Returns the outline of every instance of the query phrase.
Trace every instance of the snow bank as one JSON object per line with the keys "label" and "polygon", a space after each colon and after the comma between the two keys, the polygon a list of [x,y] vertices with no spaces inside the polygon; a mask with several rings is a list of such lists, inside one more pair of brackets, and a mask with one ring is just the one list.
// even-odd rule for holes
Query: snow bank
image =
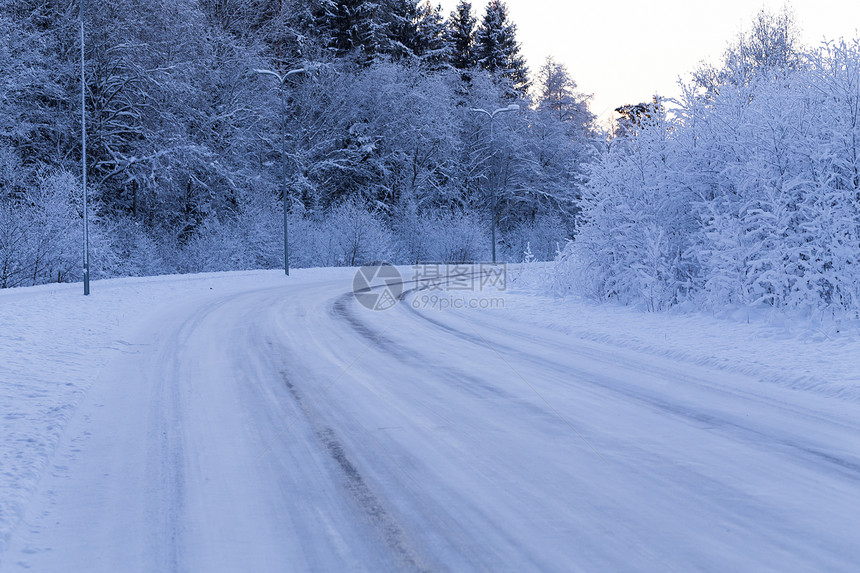
{"label": "snow bank", "polygon": [[814,316],[775,310],[758,310],[739,306],[716,314],[679,307],[667,312],[656,313],[618,304],[600,304],[578,296],[554,297],[535,294],[546,289],[538,276],[546,273],[542,266],[524,272],[519,281],[512,281],[512,291],[507,293],[505,309],[517,320],[557,330],[578,338],[636,350],[693,364],[713,367],[751,376],[763,382],[860,403],[860,321],[847,318]]}
{"label": "snow bank", "polygon": [[[93,282],[91,296],[83,297],[81,284],[57,284],[0,291],[0,553],[19,519],[26,501],[34,490],[70,418],[103,367],[122,353],[135,351],[124,339],[151,317],[168,306],[248,288],[249,282],[259,286],[284,284],[283,271],[253,271],[106,280]],[[343,269],[294,270],[291,282],[344,274],[345,289],[350,283]]]}

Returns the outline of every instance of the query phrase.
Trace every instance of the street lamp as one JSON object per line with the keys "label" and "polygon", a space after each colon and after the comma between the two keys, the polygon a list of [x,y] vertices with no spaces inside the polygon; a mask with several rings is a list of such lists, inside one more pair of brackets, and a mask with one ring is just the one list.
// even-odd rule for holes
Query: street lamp
{"label": "street lamp", "polygon": [[259,74],[270,75],[278,79],[281,104],[282,126],[281,142],[282,144],[281,152],[282,158],[282,181],[281,181],[283,200],[283,218],[284,254],[284,264],[285,274],[289,277],[289,250],[288,227],[288,207],[287,182],[286,132],[287,121],[285,97],[283,87],[285,82],[288,77],[295,74],[312,72],[316,70],[317,66],[308,63],[304,67],[288,71],[282,74],[272,70],[257,69],[253,70]]}
{"label": "street lamp", "polygon": [[79,8],[81,55],[81,122],[82,144],[82,183],[83,205],[83,268],[84,296],[90,295],[89,274],[89,253],[88,230],[88,207],[87,184],[87,175],[86,126],[85,89],[86,89],[85,76],[85,57],[84,34],[84,0],[80,0]]}
{"label": "street lamp", "polygon": [[[521,107],[516,104],[511,104],[506,107],[497,109],[491,112],[484,109],[476,108],[471,108],[472,112],[485,114],[490,120],[491,142],[491,148],[489,158],[492,159],[495,154],[494,127],[494,122],[496,115],[500,113],[518,111]],[[492,250],[492,263],[496,264],[496,219],[497,213],[495,191],[495,183],[491,180],[490,185],[491,234]]]}

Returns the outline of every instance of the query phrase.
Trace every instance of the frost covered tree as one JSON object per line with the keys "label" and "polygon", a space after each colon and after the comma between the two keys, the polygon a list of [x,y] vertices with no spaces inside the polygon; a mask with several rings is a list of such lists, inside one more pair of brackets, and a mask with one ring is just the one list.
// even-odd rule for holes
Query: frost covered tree
{"label": "frost covered tree", "polygon": [[523,95],[527,93],[530,82],[524,57],[520,53],[520,47],[516,37],[517,26],[509,19],[507,5],[501,0],[491,0],[487,6],[481,24],[476,33],[474,50],[477,63],[481,68],[508,82],[514,94]]}
{"label": "frost covered tree", "polygon": [[[565,226],[539,222],[574,195],[563,183],[579,168],[577,134],[565,139],[574,122],[534,108],[513,89],[508,70],[481,71],[475,58],[475,22],[469,3],[462,2],[449,23],[443,20],[440,7],[408,0],[156,0],[119,0],[105,4],[87,3],[85,56],[88,140],[87,175],[93,205],[94,269],[101,274],[130,274],[279,265],[282,183],[286,183],[288,218],[309,239],[295,248],[296,263],[311,265],[363,259],[331,255],[332,221],[359,220],[362,209],[391,236],[390,254],[409,262],[424,257],[474,261],[485,255],[486,177],[501,176],[500,215],[505,233],[528,227],[533,236]],[[53,0],[0,0],[0,183],[0,196],[6,224],[0,259],[34,270],[28,281],[74,280],[77,265],[62,271],[66,242],[41,241],[43,252],[29,248],[40,235],[32,221],[71,219],[63,238],[73,237],[81,216],[74,179],[80,171],[80,69],[76,10]],[[469,111],[472,106],[504,106],[516,100],[523,111],[499,125],[497,153],[488,156],[489,130]],[[314,62],[314,73],[292,75],[282,86],[254,69],[288,72]],[[508,36],[514,31],[504,9],[497,6]],[[12,285],[11,271],[2,284]],[[512,247],[516,259],[524,249]]]}
{"label": "frost covered tree", "polygon": [[458,70],[469,70],[477,66],[477,61],[475,53],[475,25],[477,21],[472,12],[472,4],[464,0],[460,0],[455,9],[449,16],[447,34],[451,55],[451,63]]}
{"label": "frost covered tree", "polygon": [[417,37],[416,42],[416,54],[424,65],[432,70],[440,70],[451,64],[452,51],[447,40],[447,30],[446,23],[442,15],[441,5],[433,6],[430,0],[426,0],[419,8],[418,18],[416,28]]}
{"label": "frost covered tree", "polygon": [[607,150],[589,173],[589,181],[582,190],[582,218],[587,222],[581,229],[576,241],[592,284],[598,285],[599,296],[628,303],[641,301],[651,310],[662,309],[682,301],[690,295],[696,279],[694,243],[696,239],[696,225],[691,213],[692,198],[685,180],[684,164],[674,152],[677,125],[667,116],[663,107],[658,105],[655,113],[641,121],[635,137],[627,140],[619,140]]}
{"label": "frost covered tree", "polygon": [[77,85],[75,64],[68,56],[77,44],[69,15],[55,2],[30,0],[26,1],[0,0],[0,111],[0,147],[4,147],[21,159],[20,168],[28,173],[19,172],[19,180],[32,184],[36,171],[43,165],[68,167],[76,158],[68,156],[76,127],[75,105],[68,97],[68,90]]}
{"label": "frost covered tree", "polygon": [[449,187],[449,172],[456,143],[451,135],[457,131],[453,121],[450,91],[443,76],[426,75],[418,68],[405,69],[394,63],[378,63],[353,73],[341,73],[335,68],[321,71],[317,81],[307,82],[296,92],[293,109],[298,113],[288,128],[294,139],[294,164],[300,169],[302,201],[307,209],[326,209],[334,203],[355,197],[384,211],[390,211],[409,198],[424,203],[434,201],[433,194],[444,194]]}
{"label": "frost covered tree", "polygon": [[88,71],[89,157],[93,186],[100,190],[103,206],[111,212],[128,214],[171,229],[177,238],[187,238],[209,213],[230,208],[233,188],[228,168],[218,158],[217,147],[230,138],[229,128],[236,103],[224,97],[239,81],[235,77],[233,86],[221,84],[229,76],[225,69],[238,64],[241,54],[230,54],[228,40],[225,52],[219,53],[193,30],[204,25],[203,16],[191,0],[176,0],[170,3],[149,3],[143,8],[135,2],[115,2],[106,10],[93,9],[89,15]]}
{"label": "frost covered tree", "polygon": [[725,50],[720,67],[704,65],[694,72],[693,80],[696,85],[712,93],[718,91],[722,85],[747,85],[762,73],[772,73],[779,70],[786,72],[799,69],[804,65],[804,50],[800,43],[800,31],[791,8],[787,4],[777,14],[764,9],[758,12],[750,29],[739,34],[738,38]]}
{"label": "frost covered tree", "polygon": [[382,24],[377,13],[380,8],[379,4],[370,0],[335,0],[322,3],[317,19],[317,25],[328,49],[336,56],[341,57],[349,55],[361,63],[370,63],[383,47],[384,39]]}
{"label": "frost covered tree", "polygon": [[811,312],[860,312],[860,182],[858,166],[860,131],[860,47],[857,40],[829,43],[810,51],[792,45],[790,19],[760,15],[753,31],[734,52],[744,58],[727,58],[716,82],[707,86],[695,77],[669,116],[660,106],[635,106],[629,110],[627,123],[589,171],[589,180],[583,188],[583,227],[564,261],[577,261],[594,294],[656,309],[687,301],[714,309],[730,305],[758,305]]}
{"label": "frost covered tree", "polygon": [[553,57],[548,57],[545,63],[538,72],[537,81],[537,109],[551,115],[556,120],[567,127],[568,133],[573,137],[578,137],[588,136],[592,133],[595,117],[588,107],[589,96],[578,91],[577,84],[570,75],[565,65],[556,61]]}
{"label": "frost covered tree", "polygon": [[410,60],[417,58],[421,50],[418,24],[420,17],[420,9],[415,0],[387,0],[387,7],[383,10],[386,22],[385,27],[386,45],[383,50],[397,60],[403,59]]}
{"label": "frost covered tree", "polygon": [[578,91],[576,83],[569,74],[566,67],[550,57],[540,70],[537,79],[537,98],[535,114],[531,123],[528,149],[532,152],[536,168],[534,172],[535,179],[530,186],[541,191],[533,216],[565,213],[572,225],[578,212],[578,188],[585,180],[585,168],[591,162],[595,148],[592,140],[594,131],[594,116],[588,108],[589,97]]}
{"label": "frost covered tree", "polygon": [[44,173],[40,174],[38,187],[28,190],[25,195],[17,200],[0,197],[0,288],[34,285],[47,282],[62,282],[78,277],[80,221],[73,196],[77,189],[76,179],[67,172]]}

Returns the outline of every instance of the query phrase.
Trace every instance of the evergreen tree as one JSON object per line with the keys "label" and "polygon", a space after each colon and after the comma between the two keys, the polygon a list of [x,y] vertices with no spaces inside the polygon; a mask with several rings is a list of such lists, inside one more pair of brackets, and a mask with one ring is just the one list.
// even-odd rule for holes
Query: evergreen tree
{"label": "evergreen tree", "polygon": [[464,0],[460,0],[455,10],[450,15],[447,32],[449,48],[451,52],[451,63],[455,69],[468,70],[478,66],[474,51],[476,18],[472,15],[472,4]]}
{"label": "evergreen tree", "polygon": [[593,134],[594,116],[588,108],[588,96],[578,92],[576,84],[569,74],[565,66],[548,57],[538,74],[538,99],[534,118],[530,123],[531,132],[530,145],[536,168],[531,188],[542,190],[536,195],[547,213],[567,213],[570,220],[577,218],[579,209],[579,186],[587,180],[585,170],[594,155]]}
{"label": "evergreen tree", "polygon": [[319,29],[328,50],[338,57],[353,56],[359,63],[369,64],[380,50],[382,28],[376,18],[379,7],[377,3],[367,0],[335,0],[323,4],[317,19]]}
{"label": "evergreen tree", "polygon": [[450,64],[451,50],[448,44],[446,34],[446,24],[441,13],[441,5],[432,6],[430,0],[426,0],[419,10],[416,30],[417,38],[416,53],[422,62],[431,69],[436,70],[442,69]]}
{"label": "evergreen tree", "polygon": [[380,55],[389,55],[395,60],[415,60],[421,50],[421,34],[418,29],[421,12],[415,0],[337,0],[329,2],[322,2],[318,10],[316,30],[311,31],[322,36],[322,40],[332,54],[339,58],[350,56],[360,63],[366,65],[378,60]]}
{"label": "evergreen tree", "polygon": [[528,70],[524,58],[520,53],[520,47],[516,39],[516,25],[509,21],[507,6],[502,0],[491,0],[487,6],[484,18],[476,36],[475,56],[480,67],[495,76],[507,80],[515,94],[525,95],[529,87]]}
{"label": "evergreen tree", "polygon": [[632,137],[637,135],[642,126],[647,124],[656,117],[664,113],[659,97],[655,95],[650,102],[645,102],[620,106],[614,110],[619,116],[616,123],[614,133],[614,137]]}
{"label": "evergreen tree", "polygon": [[388,5],[384,12],[386,18],[385,27],[386,45],[382,51],[391,55],[395,60],[410,59],[415,58],[420,50],[420,43],[418,30],[419,10],[415,0],[388,0]]}

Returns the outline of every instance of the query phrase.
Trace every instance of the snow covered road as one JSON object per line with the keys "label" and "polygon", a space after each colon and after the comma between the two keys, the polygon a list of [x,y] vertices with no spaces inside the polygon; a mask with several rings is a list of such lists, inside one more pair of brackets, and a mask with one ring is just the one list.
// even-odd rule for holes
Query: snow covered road
{"label": "snow covered road", "polygon": [[421,293],[411,292],[390,311],[368,311],[355,301],[346,275],[310,275],[274,286],[272,280],[159,306],[97,377],[69,423],[49,465],[0,555],[0,571],[694,571],[853,571],[860,560],[860,408],[857,403],[762,383],[750,377],[579,338],[541,327],[513,309],[444,311],[417,307]]}

